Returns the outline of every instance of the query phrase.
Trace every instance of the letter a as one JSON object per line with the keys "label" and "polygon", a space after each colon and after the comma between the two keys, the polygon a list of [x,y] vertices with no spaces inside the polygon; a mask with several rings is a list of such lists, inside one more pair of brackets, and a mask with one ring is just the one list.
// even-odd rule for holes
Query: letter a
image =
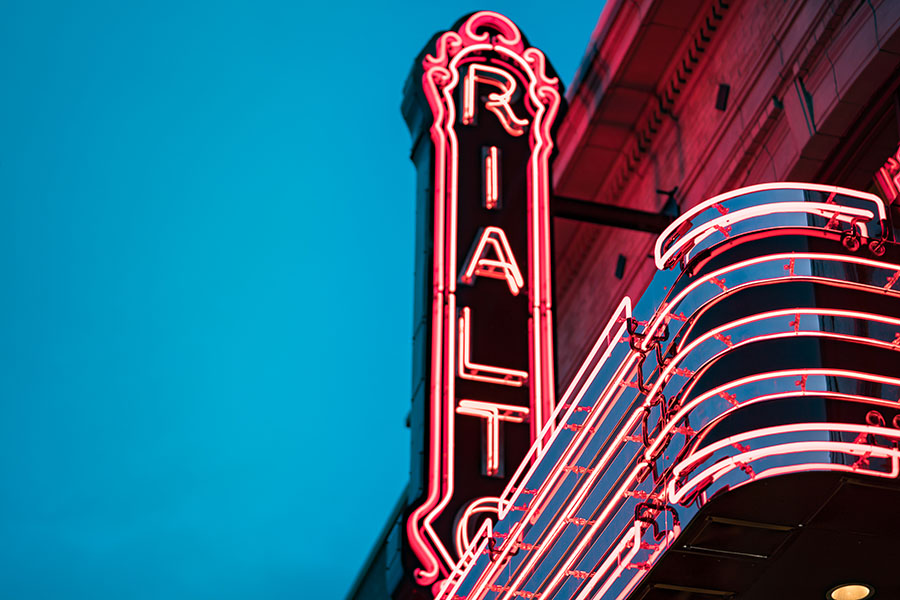
{"label": "letter a", "polygon": [[[482,229],[476,242],[472,247],[459,280],[465,285],[473,285],[476,276],[483,276],[498,279],[502,279],[506,281],[512,294],[516,296],[524,285],[524,281],[511,249],[504,231],[498,227],[491,226]],[[487,258],[488,248],[492,249],[497,258]]]}

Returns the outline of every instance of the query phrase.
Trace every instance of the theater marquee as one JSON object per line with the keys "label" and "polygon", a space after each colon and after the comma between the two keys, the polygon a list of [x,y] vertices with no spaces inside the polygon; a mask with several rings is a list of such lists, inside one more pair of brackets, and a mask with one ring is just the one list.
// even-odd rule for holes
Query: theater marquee
{"label": "theater marquee", "polygon": [[422,496],[414,503],[406,524],[408,543],[419,565],[414,574],[419,585],[430,585],[449,574],[484,514],[498,512],[498,499],[508,474],[522,461],[553,409],[554,385],[550,260],[549,161],[553,148],[552,132],[562,105],[559,80],[549,74],[545,58],[539,50],[528,47],[516,26],[503,15],[483,10],[464,19],[458,27],[435,38],[414,68],[413,83],[422,87],[412,92],[420,104],[415,117],[432,144],[429,152],[421,152],[416,162],[426,198],[419,210],[431,211],[429,247],[424,249],[431,261],[430,306],[430,340],[421,350],[427,385],[423,415],[425,438],[422,453]]}

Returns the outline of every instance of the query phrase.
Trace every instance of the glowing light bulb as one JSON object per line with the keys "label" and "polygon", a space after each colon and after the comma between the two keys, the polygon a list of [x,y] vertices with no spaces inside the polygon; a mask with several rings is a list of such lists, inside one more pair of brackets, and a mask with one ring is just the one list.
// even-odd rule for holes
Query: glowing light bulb
{"label": "glowing light bulb", "polygon": [[828,600],[865,600],[872,597],[874,590],[872,587],[864,584],[845,584],[836,587],[829,591],[827,595]]}

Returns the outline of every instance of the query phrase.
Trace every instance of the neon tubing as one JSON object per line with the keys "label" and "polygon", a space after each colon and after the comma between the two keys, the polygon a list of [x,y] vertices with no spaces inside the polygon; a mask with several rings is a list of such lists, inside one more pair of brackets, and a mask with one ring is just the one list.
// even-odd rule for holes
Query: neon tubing
{"label": "neon tubing", "polygon": [[[605,412],[603,406],[618,392],[625,376],[636,364],[636,356],[648,350],[653,342],[653,335],[663,321],[674,317],[672,310],[689,294],[703,283],[711,282],[724,274],[749,266],[761,264],[771,261],[785,260],[792,268],[795,259],[835,261],[900,272],[900,266],[889,263],[861,258],[850,255],[841,255],[805,252],[807,253],[784,253],[755,258],[731,265],[717,271],[691,284],[671,301],[663,304],[643,332],[643,341],[637,352],[633,350],[628,353],[623,362],[604,389],[589,416],[581,425],[577,433],[570,439],[562,456],[556,463],[550,473],[540,485],[540,489],[527,491],[535,497],[517,521],[513,523],[500,552],[481,574],[472,590],[467,597],[478,598],[486,591],[488,583],[494,580],[509,558],[510,553],[516,546],[527,524],[541,512],[543,503],[549,493],[558,488],[547,482],[565,471],[571,457],[580,452],[583,443],[594,436],[591,430],[595,419]],[[899,320],[888,317],[857,311],[837,309],[784,309],[749,317],[718,327],[714,331],[704,333],[702,342],[695,340],[689,345],[681,347],[672,362],[672,368],[657,378],[656,389],[663,389],[662,381],[675,372],[675,363],[681,361],[702,343],[716,337],[729,329],[765,319],[789,316],[797,319],[800,314],[823,315],[845,318],[870,320],[895,325]],[[667,431],[675,429],[675,424],[686,414],[700,403],[728,390],[741,385],[778,377],[800,376],[805,383],[806,377],[822,376],[847,377],[876,382],[888,385],[900,386],[900,380],[892,378],[842,369],[790,369],[762,374],[758,374],[725,384],[707,392],[690,402],[690,406],[683,407],[678,414],[663,424]],[[519,592],[517,587],[530,572],[529,563],[535,564],[535,556],[543,553],[555,540],[554,530],[561,523],[565,523],[565,515],[580,501],[580,497],[592,486],[584,484],[589,477],[580,479],[576,487],[567,503],[568,507],[555,522],[540,534],[540,546],[529,552],[528,556],[516,568],[518,574],[511,586],[504,586],[498,590],[493,585],[492,590],[506,592],[504,600],[519,596],[531,596],[538,593],[545,598],[550,596],[558,583],[557,578],[550,582],[550,588],[537,592]],[[584,384],[577,401],[567,402],[579,380],[590,367],[590,362],[602,346],[603,340],[598,339],[588,359],[582,365],[560,404],[553,413],[554,419],[559,418],[560,410],[566,408],[560,425],[547,432],[547,426],[541,429],[541,436],[548,435],[547,444],[554,442],[578,407],[583,394],[599,370],[599,365]],[[506,498],[516,498],[525,491],[525,487],[534,475],[537,465],[546,457],[546,451],[542,448],[537,449],[537,443],[529,453],[530,461],[526,460],[519,468],[502,496]],[[750,338],[741,342],[738,346],[763,339],[774,339],[778,337],[803,336],[813,335],[873,344],[886,348],[897,349],[897,346],[884,341],[834,333],[817,331],[811,332],[789,331]],[[628,493],[627,489],[620,487],[618,496],[613,497],[599,517],[594,520],[588,533],[581,540],[575,550],[575,556],[580,555],[586,545],[590,543],[594,534],[603,524],[613,507],[617,506]],[[604,442],[604,446],[608,446],[607,455],[613,451],[621,456],[621,443],[627,438],[624,434],[634,430],[635,422],[632,418],[640,412],[636,411],[626,420],[626,424],[612,442]],[[740,406],[777,397],[805,395],[813,395],[814,392],[806,390],[804,385],[801,389],[766,396],[742,402]],[[776,452],[761,452],[752,456],[765,457],[791,453],[791,449],[803,451],[818,451],[816,446],[796,446],[787,448],[781,447]],[[811,279],[823,281],[840,281],[825,277],[808,278],[796,276],[791,268],[789,277],[776,277],[753,281],[776,281],[780,279]],[[851,398],[869,402],[868,397],[826,391],[821,393],[830,397]],[[790,466],[773,468],[763,472],[776,474],[809,468],[802,466]],[[514,502],[499,501],[500,519],[505,518],[514,506]],[[842,189],[831,186],[817,186],[803,184],[800,189],[821,189],[818,191],[831,191],[833,195]],[[851,454],[862,456],[868,452],[870,456],[877,456],[862,444],[856,444]],[[886,286],[880,288],[865,284],[859,284],[860,287],[891,292],[890,288],[897,280],[889,278]],[[637,579],[637,573],[627,585],[626,590],[618,595],[620,599],[634,586]],[[556,575],[559,579],[568,576],[569,569],[558,569]],[[825,465],[836,470],[854,470],[844,465]],[[667,436],[660,433],[653,443],[659,446]],[[620,570],[607,578],[608,584],[621,575]],[[609,343],[604,354],[604,361],[615,346]],[[602,459],[591,475],[605,469]],[[801,186],[801,184],[772,185],[772,189],[794,186]],[[516,483],[526,468],[526,464],[530,465],[521,484]],[[894,472],[900,468],[897,457],[893,457]],[[594,598],[598,598],[609,589],[607,585]],[[879,405],[892,406],[888,401],[876,401]],[[617,319],[613,319],[607,327],[609,331]],[[662,543],[654,555],[658,557],[661,552]],[[873,475],[886,476],[881,472],[872,472]],[[879,212],[883,214],[883,206],[876,204],[879,208]],[[737,462],[727,470],[732,470],[738,466]],[[828,442],[836,444],[848,444],[845,442]],[[876,453],[884,450],[876,446]],[[834,447],[848,449],[847,445]],[[589,585],[594,586],[599,584],[592,581]],[[898,433],[894,430],[894,437],[898,437]],[[635,468],[649,464],[645,462]],[[691,388],[694,383],[693,379],[689,384]],[[580,596],[587,597],[588,591]],[[861,472],[858,466],[854,472]],[[462,583],[462,573],[458,582]],[[649,564],[656,562],[654,557]],[[858,193],[849,195],[859,197]],[[708,207],[715,202],[709,201]],[[621,327],[617,335],[621,336]],[[762,474],[756,474],[757,479]]]}
{"label": "neon tubing", "polygon": [[525,132],[524,127],[528,124],[528,120],[516,116],[510,102],[517,86],[515,80],[507,71],[487,65],[478,63],[470,63],[468,71],[463,83],[463,100],[462,121],[463,125],[474,125],[476,102],[475,93],[476,83],[491,85],[500,89],[502,93],[489,93],[485,107],[496,115],[505,131],[513,136],[520,136]]}
{"label": "neon tubing", "polygon": [[833,204],[810,202],[780,202],[750,207],[726,214],[693,228],[690,232],[673,243],[660,258],[661,262],[667,265],[671,264],[673,257],[684,254],[685,260],[689,260],[689,252],[697,244],[718,231],[725,231],[732,225],[751,218],[767,216],[774,214],[803,213],[825,217],[830,216],[840,222],[852,224],[856,221],[862,237],[867,237],[867,232],[858,219],[869,221],[876,216],[871,211]]}
{"label": "neon tubing", "polygon": [[[557,525],[551,529],[549,533],[544,535],[545,541],[541,543],[544,547],[555,539],[568,518],[573,514],[583,500],[577,495],[557,522]],[[621,442],[621,435],[626,432],[631,431],[636,423],[637,419],[641,412],[640,408],[633,413],[632,417],[621,431],[620,435],[620,439],[615,441],[610,449],[616,452]],[[823,369],[821,373],[813,371],[800,369],[789,373],[792,375],[796,375],[804,373],[811,374],[819,374],[825,373],[833,375],[842,376],[853,375],[858,373],[831,369]],[[868,313],[859,313],[856,311],[846,311],[834,310],[833,313],[840,316],[857,316],[868,317]],[[867,374],[860,374],[863,376],[870,379],[876,380],[882,383],[895,383],[900,384],[900,380],[892,380],[889,378],[880,378],[876,376],[870,376]],[[595,469],[594,473],[600,473],[604,467],[602,460]],[[514,581],[511,589],[514,591],[520,583],[521,576],[517,581]],[[587,481],[583,490],[589,488],[593,485],[593,481]],[[522,574],[527,573],[529,570],[527,564],[522,566]],[[786,314],[794,314],[795,310],[777,311]],[[531,564],[537,559],[533,554],[531,558]],[[675,423],[680,419],[676,418],[670,421],[670,423]],[[601,524],[602,519],[598,519],[597,527]],[[884,319],[889,322],[896,321],[889,318]],[[562,460],[557,464],[562,465],[566,462]],[[888,344],[882,343],[883,347],[888,347]],[[524,518],[520,522],[524,522],[528,519]],[[656,439],[663,439],[661,436]],[[791,335],[797,335],[792,332]]]}
{"label": "neon tubing", "polygon": [[495,476],[499,470],[499,426],[501,421],[517,423],[523,423],[528,414],[528,408],[473,400],[461,400],[456,411],[459,414],[473,416],[486,419],[486,476]]}
{"label": "neon tubing", "polygon": [[[671,315],[673,310],[688,294],[702,285],[710,282],[728,273],[747,267],[780,260],[790,261],[799,259],[844,262],[888,270],[900,270],[900,265],[849,255],[806,252],[787,252],[785,253],[775,253],[749,259],[728,265],[712,272],[702,278],[692,282],[682,290],[671,300],[663,303],[643,332],[644,340],[641,344],[641,350],[647,351],[658,329],[664,320]],[[755,280],[756,281],[774,281],[796,279],[796,274]],[[819,277],[820,281],[843,281],[832,278]]]}
{"label": "neon tubing", "polygon": [[[545,59],[539,50],[524,47],[520,33],[505,16],[483,10],[472,15],[458,32],[446,32],[437,41],[434,55],[425,55],[422,85],[434,119],[430,131],[435,150],[434,300],[432,306],[432,350],[427,488],[426,500],[412,511],[406,526],[411,549],[423,567],[414,572],[417,583],[428,585],[455,563],[431,525],[453,497],[455,381],[458,357],[453,344],[459,330],[456,321],[457,249],[458,147],[454,90],[460,78],[460,68],[478,54],[491,51],[514,65],[527,81],[526,108],[532,115],[529,139],[532,150],[528,165],[528,238],[530,258],[538,257],[544,264],[529,264],[528,294],[533,317],[530,332],[528,384],[531,416],[528,422],[534,442],[553,409],[552,310],[551,303],[549,205],[549,158],[554,146],[549,136],[561,102],[557,79],[546,77]],[[523,121],[510,111],[511,86],[505,87],[509,75],[495,67],[473,69],[472,74],[491,80],[479,82],[501,88],[501,94],[489,94],[490,110],[511,127]],[[520,273],[518,280],[510,266],[484,259],[480,266],[484,274],[502,272],[506,280],[521,289],[524,283]],[[492,250],[504,245],[493,237]],[[484,28],[485,24],[500,33],[491,35]],[[502,91],[510,93],[505,102]]]}
{"label": "neon tubing", "polygon": [[[557,527],[551,530],[549,534],[544,536],[549,539],[550,543],[555,538],[562,523],[572,514],[574,514],[572,509],[578,507],[576,506],[581,500],[577,496],[570,506],[570,507],[557,522]],[[856,311],[848,311],[834,310],[832,311],[827,311],[839,316],[867,317],[871,315],[867,313],[859,313]],[[633,424],[636,423],[636,417],[641,413],[640,409],[633,414],[632,420],[622,429],[626,432],[629,431],[633,428]],[[788,309],[790,310],[778,311],[775,314],[796,314],[796,309]],[[830,373],[838,375],[847,375],[850,373],[833,370],[824,370]],[[601,464],[597,466],[595,472],[600,472],[603,468],[602,462]],[[613,443],[612,448],[614,449],[618,448],[619,440]],[[889,318],[885,318],[884,321],[893,323],[897,321]],[[802,373],[804,370],[798,370],[794,375]],[[890,379],[886,380],[882,379],[882,382],[890,383]],[[516,583],[514,582],[512,589],[516,590]],[[812,332],[815,333],[820,333],[825,335],[829,335],[824,332]],[[675,423],[678,419],[676,418],[671,421],[671,423]],[[885,347],[890,347],[885,343],[880,344]],[[565,461],[561,461],[557,464],[562,465]],[[527,571],[523,566],[523,572],[527,572]],[[587,488],[593,483],[588,483]],[[790,335],[796,335],[792,331]],[[878,314],[873,316],[879,318]],[[810,311],[811,314],[814,314],[814,311]],[[523,518],[523,522],[527,519]],[[846,337],[852,337],[851,335]],[[900,384],[900,381],[896,382]],[[546,542],[542,543],[546,545]],[[652,397],[651,393],[650,397]]]}
{"label": "neon tubing", "polygon": [[488,210],[494,210],[499,208],[500,200],[499,159],[499,149],[495,146],[490,146],[485,153],[484,160],[484,207]]}
{"label": "neon tubing", "polygon": [[[699,336],[684,348],[679,349],[677,353],[667,364],[647,393],[644,408],[649,407],[650,403],[668,382],[680,363],[697,347],[731,329],[773,318],[801,315],[844,317],[880,322],[900,327],[900,319],[864,312],[839,309],[793,308],[765,312],[738,319],[715,328]],[[880,345],[888,349],[899,349],[890,344],[869,338],[818,331],[804,332],[792,331],[780,333],[769,334],[752,337],[726,348],[726,353],[751,343],[766,339],[775,339],[781,337],[797,337],[809,335]],[[721,353],[710,358],[708,362],[718,357]]]}
{"label": "neon tubing", "polygon": [[707,468],[676,490],[676,486],[683,473],[712,456],[715,452],[752,439],[774,435],[812,431],[835,432],[845,432],[894,438],[900,438],[900,430],[873,426],[836,423],[796,423],[760,429],[727,438],[709,446],[691,455],[672,469],[673,480],[667,486],[667,499],[673,504],[679,504],[689,492],[700,483],[710,478],[712,484],[728,472],[754,461],[773,456],[811,452],[837,452],[855,455],[891,459],[892,471],[888,473],[851,467],[838,463],[806,463],[808,469],[810,464],[815,464],[817,469],[856,472],[879,477],[896,478],[900,471],[900,449],[850,442],[818,441],[791,442],[744,452],[736,456],[724,458]]}
{"label": "neon tubing", "polygon": [[[582,364],[560,401],[551,419],[547,421],[541,433],[541,438],[550,435],[543,448],[533,445],[528,454],[518,467],[501,496],[505,500],[504,504],[510,506],[515,504],[526,484],[534,475],[549,447],[556,439],[578,407],[594,379],[605,364],[615,347],[614,341],[620,339],[626,328],[625,322],[631,315],[631,299],[625,296],[604,329],[598,337],[587,358]],[[594,362],[597,354],[605,342],[605,350],[598,360]],[[610,337],[612,328],[619,323],[618,331]],[[587,370],[593,363],[593,368],[585,380],[584,376]],[[508,511],[501,509],[500,519],[505,518]],[[559,412],[568,405],[565,413],[560,419]],[[522,478],[522,473],[527,468],[527,472]],[[520,479],[524,482],[521,485],[517,483]]]}
{"label": "neon tubing", "polygon": [[[876,195],[836,186],[809,183],[787,182],[775,182],[748,186],[727,192],[701,202],[674,220],[658,237],[654,247],[654,256],[656,265],[659,270],[665,270],[668,266],[664,256],[671,257],[671,253],[663,254],[662,247],[666,240],[682,227],[686,223],[706,210],[731,199],[759,192],[774,190],[805,190],[822,192],[837,195],[847,196],[870,201],[875,204],[879,220],[883,223],[887,217],[887,212],[883,200]],[[777,205],[779,203],[768,203],[763,206]]]}
{"label": "neon tubing", "polygon": [[463,306],[459,320],[459,353],[458,376],[464,379],[493,383],[507,386],[520,387],[524,385],[528,378],[528,372],[524,371],[474,363],[470,360],[471,340],[471,309]]}
{"label": "neon tubing", "polygon": [[[517,296],[520,290],[524,285],[524,281],[503,229],[494,226],[484,228],[473,245],[460,278],[460,282],[469,285],[474,285],[475,276],[479,275],[506,281],[513,296]],[[489,246],[498,258],[494,259],[489,259],[483,256]]]}
{"label": "neon tubing", "polygon": [[[459,520],[455,532],[455,540],[456,550],[459,556],[464,557],[466,549],[470,548],[471,543],[468,537],[467,529],[469,519],[475,515],[481,513],[497,513],[497,498],[480,498],[470,503],[466,508]],[[490,523],[490,518],[484,521]]]}

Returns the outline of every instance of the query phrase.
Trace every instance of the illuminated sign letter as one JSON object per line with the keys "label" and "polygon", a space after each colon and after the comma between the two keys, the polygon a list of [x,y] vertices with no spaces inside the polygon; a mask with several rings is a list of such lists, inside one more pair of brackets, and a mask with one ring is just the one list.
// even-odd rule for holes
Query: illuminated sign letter
{"label": "illuminated sign letter", "polygon": [[499,149],[495,146],[491,146],[482,150],[484,166],[483,206],[489,210],[496,210],[500,208],[500,183],[499,168],[500,154]]}
{"label": "illuminated sign letter", "polygon": [[[476,275],[505,280],[512,295],[516,296],[524,285],[524,281],[506,236],[502,229],[495,227],[487,227],[481,231],[480,235],[471,249],[460,278],[460,282],[469,285],[473,285]],[[491,250],[496,258],[489,258],[485,255]]]}
{"label": "illuminated sign letter", "polygon": [[487,382],[516,387],[520,387],[528,380],[528,371],[523,371],[473,363],[470,358],[471,338],[471,311],[470,307],[463,307],[459,321],[459,356],[458,365],[460,378]]}
{"label": "illuminated sign letter", "polygon": [[502,69],[478,63],[470,63],[464,83],[462,121],[463,125],[471,125],[475,123],[476,111],[476,83],[491,85],[499,89],[500,93],[495,92],[489,94],[485,107],[496,115],[504,129],[512,136],[521,136],[524,132],[524,127],[528,124],[528,120],[517,117],[510,104],[511,100],[516,89],[516,81],[510,73]]}
{"label": "illuminated sign letter", "polygon": [[498,474],[500,467],[500,440],[499,429],[501,421],[516,423],[522,423],[529,412],[527,408],[472,400],[460,400],[457,410],[457,414],[475,416],[485,419],[485,461],[484,469],[485,475],[493,477]]}

